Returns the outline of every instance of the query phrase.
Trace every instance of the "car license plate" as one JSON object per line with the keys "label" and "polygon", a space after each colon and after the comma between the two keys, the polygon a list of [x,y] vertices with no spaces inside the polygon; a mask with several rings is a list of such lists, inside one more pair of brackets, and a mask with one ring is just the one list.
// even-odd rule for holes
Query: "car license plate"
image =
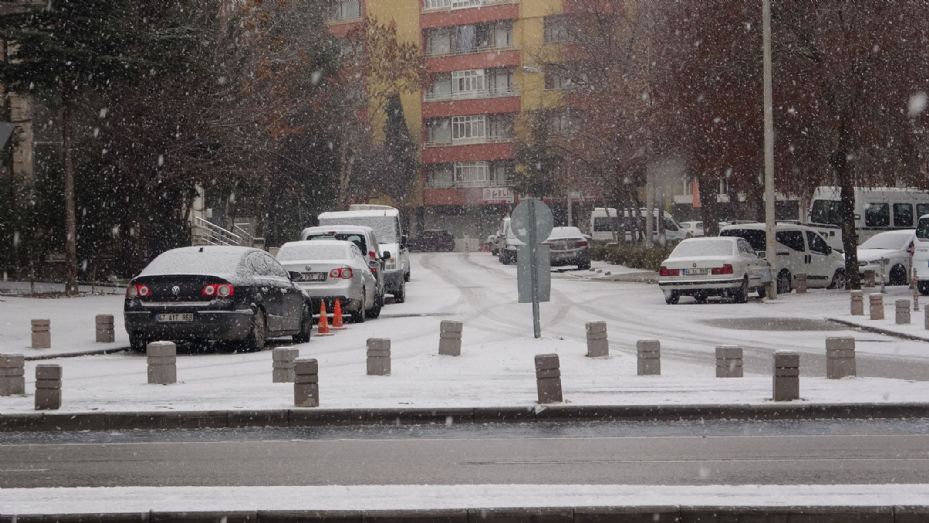
{"label": "car license plate", "polygon": [[159,322],[193,322],[193,313],[161,313],[156,315],[156,320]]}
{"label": "car license plate", "polygon": [[303,281],[308,281],[312,282],[325,281],[327,273],[323,272],[314,272],[312,273],[302,273],[302,277]]}
{"label": "car license plate", "polygon": [[683,271],[684,275],[706,275],[707,273],[707,269],[705,268],[696,268],[692,269],[684,269]]}

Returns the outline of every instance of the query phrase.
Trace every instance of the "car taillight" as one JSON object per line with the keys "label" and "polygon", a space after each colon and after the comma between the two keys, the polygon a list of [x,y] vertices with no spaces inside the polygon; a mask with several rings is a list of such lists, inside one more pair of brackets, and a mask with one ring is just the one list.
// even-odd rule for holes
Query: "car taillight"
{"label": "car taillight", "polygon": [[588,246],[588,242],[586,241],[578,241],[575,243],[575,247],[578,248],[586,247]]}
{"label": "car taillight", "polygon": [[347,267],[343,267],[330,270],[329,277],[332,278],[351,279],[353,276],[353,272],[351,268]]}
{"label": "car taillight", "polygon": [[127,289],[127,297],[132,298],[141,297],[139,298],[147,297],[151,296],[151,291],[149,287],[143,284],[130,284]]}
{"label": "car taillight", "polygon": [[201,296],[205,298],[211,298],[215,297],[226,298],[234,296],[234,286],[230,284],[206,284],[201,290]]}
{"label": "car taillight", "polygon": [[377,256],[375,251],[371,250],[373,251],[369,251],[368,255],[370,260],[375,261],[377,260]]}
{"label": "car taillight", "polygon": [[730,264],[725,264],[721,267],[715,267],[711,269],[711,274],[716,275],[733,274],[733,266]]}
{"label": "car taillight", "polygon": [[662,276],[678,276],[680,273],[680,269],[670,269],[663,266],[661,266],[659,271],[659,275]]}

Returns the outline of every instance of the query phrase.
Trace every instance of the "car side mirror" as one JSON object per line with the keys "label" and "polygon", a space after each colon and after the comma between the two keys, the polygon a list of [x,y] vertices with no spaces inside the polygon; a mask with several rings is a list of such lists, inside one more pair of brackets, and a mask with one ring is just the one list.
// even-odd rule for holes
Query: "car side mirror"
{"label": "car side mirror", "polygon": [[387,260],[391,258],[391,254],[390,251],[384,251],[382,255],[382,260]]}
{"label": "car side mirror", "polygon": [[826,254],[828,255],[832,253],[833,251],[833,249],[829,246],[827,245],[825,249]]}
{"label": "car side mirror", "polygon": [[294,271],[288,271],[288,273],[290,280],[295,282],[300,280],[302,279],[302,275],[300,272]]}

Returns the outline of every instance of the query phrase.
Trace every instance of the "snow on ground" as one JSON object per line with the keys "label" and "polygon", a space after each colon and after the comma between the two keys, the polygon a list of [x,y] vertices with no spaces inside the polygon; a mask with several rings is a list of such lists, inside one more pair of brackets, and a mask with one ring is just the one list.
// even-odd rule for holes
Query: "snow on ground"
{"label": "snow on ground", "polygon": [[[847,329],[824,330],[820,324],[794,331],[796,318],[818,320],[848,309],[848,294],[843,291],[819,291],[744,304],[723,303],[666,305],[655,285],[595,281],[567,273],[553,273],[552,302],[542,304],[543,339],[533,340],[529,305],[516,303],[515,267],[499,265],[489,254],[416,255],[406,304],[388,304],[380,318],[298,346],[301,356],[319,359],[321,406],[327,408],[534,406],[536,399],[533,356],[542,353],[560,354],[565,401],[578,405],[766,403],[771,395],[770,374],[750,374],[741,379],[715,379],[715,347],[720,344],[738,344],[761,351],[793,350],[822,359],[826,336],[856,335],[859,353],[906,363],[929,364],[929,352],[923,342],[901,340]],[[63,412],[291,408],[292,385],[271,383],[271,351],[258,353],[180,353],[177,360],[179,384],[168,386],[147,386],[145,355],[123,353],[56,360],[63,366]],[[116,315],[117,343],[105,345],[125,346],[127,342],[121,319],[122,296],[92,296],[70,299],[0,298],[0,352],[34,355],[102,347],[93,342],[93,315],[106,312]],[[805,375],[800,383],[802,400],[823,403],[924,401],[929,395],[929,382],[869,377],[832,380]],[[392,339],[392,376],[365,376],[365,340],[373,336]],[[662,376],[636,376],[635,341],[648,338],[662,340]],[[442,319],[458,319],[465,323],[462,357],[440,357],[437,353],[439,324]],[[593,320],[608,321],[612,355],[605,359],[586,358],[584,322]],[[53,350],[28,349],[29,317],[51,317]],[[27,397],[0,397],[0,413],[33,412],[34,362],[26,363]],[[888,314],[892,317],[892,300],[888,296]],[[894,288],[891,297],[906,291]],[[274,344],[289,347],[287,339]]]}
{"label": "snow on ground", "polygon": [[799,506],[814,507],[923,506],[929,498],[929,484],[867,485],[728,485],[669,486],[657,485],[495,485],[439,485],[263,487],[259,486],[235,487],[140,487],[0,489],[0,503],[5,513],[21,515],[40,514],[144,513],[151,511],[192,512],[218,511],[223,512],[259,510],[273,511],[408,510],[544,507],[793,507]]}

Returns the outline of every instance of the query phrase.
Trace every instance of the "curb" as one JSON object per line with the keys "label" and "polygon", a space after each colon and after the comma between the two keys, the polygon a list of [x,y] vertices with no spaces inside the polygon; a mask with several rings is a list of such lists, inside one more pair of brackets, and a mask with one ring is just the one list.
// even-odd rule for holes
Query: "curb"
{"label": "curb", "polygon": [[426,509],[404,510],[359,510],[229,511],[175,512],[157,511],[129,514],[116,512],[101,514],[0,515],[0,523],[19,523],[129,521],[148,523],[167,521],[206,522],[282,522],[301,521],[316,522],[331,521],[384,523],[389,522],[422,521],[457,523],[531,521],[542,523],[581,523],[607,521],[676,521],[699,522],[747,521],[814,521],[822,523],[843,523],[851,521],[882,523],[917,523],[929,516],[929,506],[669,506],[604,506]]}
{"label": "curb", "polygon": [[54,354],[49,354],[29,356],[24,356],[24,361],[38,361],[65,358],[69,358],[98,355],[106,355],[116,353],[129,351],[129,347],[120,347],[116,348],[112,348],[78,352]]}
{"label": "curb", "polygon": [[922,337],[910,334],[898,332],[878,327],[874,327],[846,320],[834,318],[825,318],[827,321],[846,326],[857,328],[868,332],[890,336],[913,341],[929,342],[929,338]]}
{"label": "curb", "polygon": [[791,404],[772,404],[758,405],[704,405],[576,406],[560,405],[528,407],[421,409],[321,409],[315,408],[299,409],[220,411],[38,413],[18,414],[0,414],[0,432],[108,431],[119,430],[168,430],[175,429],[285,427],[450,424],[523,423],[568,421],[597,422],[717,420],[731,419],[750,421],[827,419],[929,418],[929,403]]}

